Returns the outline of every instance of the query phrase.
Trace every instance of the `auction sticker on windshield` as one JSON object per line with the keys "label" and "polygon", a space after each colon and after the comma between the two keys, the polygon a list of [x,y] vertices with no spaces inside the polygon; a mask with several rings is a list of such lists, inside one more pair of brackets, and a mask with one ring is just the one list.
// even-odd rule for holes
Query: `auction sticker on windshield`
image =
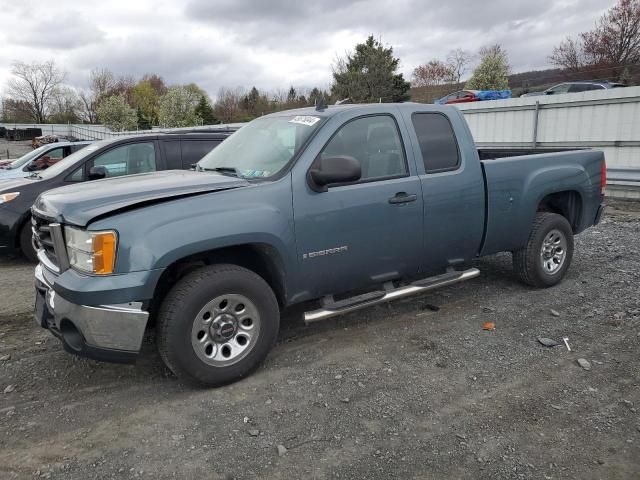
{"label": "auction sticker on windshield", "polygon": [[294,118],[289,121],[289,123],[293,123],[300,124],[308,126],[312,126],[320,120],[320,118],[319,117],[311,116],[295,116]]}

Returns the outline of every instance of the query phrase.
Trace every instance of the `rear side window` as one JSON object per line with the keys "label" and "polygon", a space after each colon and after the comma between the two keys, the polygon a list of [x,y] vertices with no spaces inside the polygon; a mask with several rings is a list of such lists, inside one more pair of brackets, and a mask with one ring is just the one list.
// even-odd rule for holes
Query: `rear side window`
{"label": "rear side window", "polygon": [[181,148],[179,139],[172,141],[164,141],[163,144],[165,155],[167,167],[169,169],[181,169],[183,168],[181,156]]}
{"label": "rear side window", "polygon": [[218,140],[196,140],[182,139],[182,168],[190,168],[192,164],[196,163],[217,146],[221,142]]}
{"label": "rear side window", "polygon": [[449,121],[444,115],[437,113],[416,113],[412,115],[412,121],[418,140],[426,172],[433,173],[457,169],[460,163],[460,159],[457,142],[451,125]]}

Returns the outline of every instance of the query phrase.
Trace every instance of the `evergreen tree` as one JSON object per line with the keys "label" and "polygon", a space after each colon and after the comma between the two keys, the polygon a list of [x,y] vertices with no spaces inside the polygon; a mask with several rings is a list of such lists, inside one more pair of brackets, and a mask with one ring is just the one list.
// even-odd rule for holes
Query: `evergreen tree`
{"label": "evergreen tree", "polygon": [[348,54],[346,58],[339,59],[334,67],[333,76],[332,96],[338,99],[348,98],[353,102],[397,102],[408,100],[410,85],[404,78],[402,74],[397,72],[399,65],[399,59],[395,58],[391,47],[386,48],[377,40],[373,36],[369,36],[365,43],[356,45],[354,53]]}
{"label": "evergreen tree", "polygon": [[292,86],[291,86],[288,93],[287,98],[287,103],[292,104],[296,102],[297,98],[297,94],[296,89]]}
{"label": "evergreen tree", "polygon": [[201,95],[199,102],[195,109],[195,113],[202,119],[204,125],[212,125],[218,123],[216,118],[212,107],[209,103],[205,95]]}
{"label": "evergreen tree", "polygon": [[138,128],[142,130],[148,130],[152,128],[152,125],[150,120],[144,115],[142,110],[141,107],[138,107],[137,110]]}

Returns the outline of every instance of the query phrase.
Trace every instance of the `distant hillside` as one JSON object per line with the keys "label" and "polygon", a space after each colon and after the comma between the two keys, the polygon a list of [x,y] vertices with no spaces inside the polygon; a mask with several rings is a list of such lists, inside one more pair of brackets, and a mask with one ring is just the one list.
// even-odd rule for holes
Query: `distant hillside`
{"label": "distant hillside", "polygon": [[[513,74],[509,76],[509,83],[513,96],[517,97],[526,92],[543,90],[549,87],[566,81],[585,80],[591,80],[595,79],[617,81],[622,74],[618,68],[606,67],[590,67],[578,72],[572,72],[560,69],[551,69],[530,71]],[[410,90],[411,100],[416,102],[431,103],[435,100],[443,97],[448,94],[464,88],[464,83],[456,83],[427,87],[415,87]],[[640,85],[640,65],[627,66],[628,85]]]}

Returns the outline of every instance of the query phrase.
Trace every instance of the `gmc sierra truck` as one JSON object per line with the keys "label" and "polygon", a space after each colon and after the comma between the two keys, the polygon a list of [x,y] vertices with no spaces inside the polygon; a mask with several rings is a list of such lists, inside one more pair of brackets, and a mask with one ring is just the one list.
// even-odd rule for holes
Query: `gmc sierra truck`
{"label": "gmc sierra truck", "polygon": [[66,351],[106,361],[131,362],[138,356],[146,327],[155,324],[159,352],[167,367],[183,379],[211,386],[222,385],[249,374],[265,358],[277,338],[281,310],[304,302],[307,323],[475,277],[480,273],[469,265],[475,257],[512,251],[514,269],[525,284],[547,288],[560,282],[569,268],[574,248],[573,236],[600,222],[606,173],[603,152],[589,150],[505,156],[504,152],[478,150],[462,114],[453,107],[406,103],[320,107],[273,113],[250,122],[199,161],[194,171],[164,171],[96,181],[52,190],[39,196],[32,208],[33,232],[39,263],[35,270],[37,322],[61,339]]}

